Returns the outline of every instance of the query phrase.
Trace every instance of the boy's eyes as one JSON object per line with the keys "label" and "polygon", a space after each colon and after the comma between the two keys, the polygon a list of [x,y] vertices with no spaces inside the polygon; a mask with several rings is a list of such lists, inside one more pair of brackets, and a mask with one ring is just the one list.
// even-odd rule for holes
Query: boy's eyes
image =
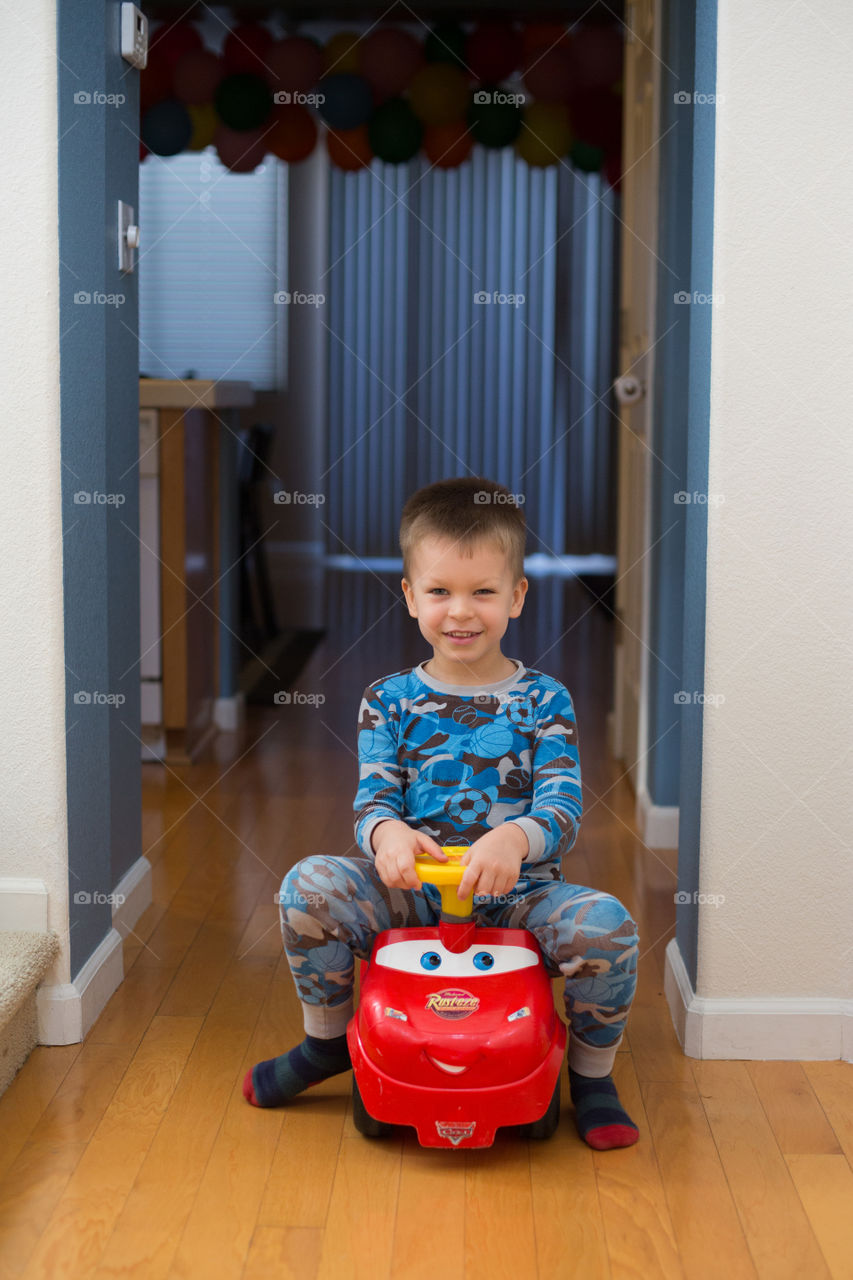
{"label": "boy's eyes", "polygon": [[[483,588],[478,590],[473,594],[494,594],[494,590]],[[441,588],[433,588],[428,590],[427,594],[443,593],[447,589]]]}

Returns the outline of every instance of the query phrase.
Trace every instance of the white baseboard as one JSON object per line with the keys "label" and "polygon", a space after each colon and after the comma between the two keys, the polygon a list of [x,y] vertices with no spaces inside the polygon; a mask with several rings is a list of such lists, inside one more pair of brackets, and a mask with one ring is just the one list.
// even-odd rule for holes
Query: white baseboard
{"label": "white baseboard", "polygon": [[663,806],[654,804],[646,787],[642,787],[638,795],[636,805],[636,818],[640,838],[651,849],[678,849],[679,811],[678,806]]}
{"label": "white baseboard", "polygon": [[0,877],[0,931],[9,931],[24,930],[29,932],[46,933],[48,928],[48,888],[41,879],[25,877]]}
{"label": "white baseboard", "polygon": [[54,1045],[76,1043],[82,1041],[90,1028],[123,978],[123,953],[121,936],[115,928],[111,928],[71,983],[42,985],[37,990],[38,1036],[40,1045]]}
{"label": "white baseboard", "polygon": [[114,893],[116,900],[112,909],[112,924],[123,939],[133,927],[152,901],[152,867],[148,859],[143,855],[136,860],[115,887]]}
{"label": "white baseboard", "polygon": [[213,718],[216,727],[226,732],[233,732],[242,727],[245,721],[245,695],[242,691],[232,696],[216,698],[214,705]]}
{"label": "white baseboard", "polygon": [[697,996],[693,990],[676,939],[670,939],[665,952],[665,992],[677,1036],[686,1055],[697,1059],[814,1061],[840,1059],[853,1062],[853,1001],[826,997],[766,997],[710,998]]}

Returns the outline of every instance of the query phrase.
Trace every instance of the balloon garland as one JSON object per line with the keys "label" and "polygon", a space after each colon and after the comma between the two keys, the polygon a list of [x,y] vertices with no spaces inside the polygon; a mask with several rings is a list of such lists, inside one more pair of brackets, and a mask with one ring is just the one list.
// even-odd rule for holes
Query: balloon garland
{"label": "balloon garland", "polygon": [[277,39],[261,22],[242,22],[229,32],[220,55],[208,50],[192,20],[184,19],[153,31],[148,63],[141,76],[141,161],[149,154],[168,156],[213,145],[222,163],[233,172],[252,172],[268,154],[295,165],[311,155],[322,133],[331,163],[343,171],[359,171],[377,158],[392,164],[406,163],[421,150],[433,165],[447,170],[463,164],[476,144],[491,149],[513,148],[529,165],[542,168],[566,162],[583,172],[599,172],[618,190],[621,176],[622,36],[617,25],[580,27],[569,32],[560,23],[482,21],[469,30],[454,22],[438,22],[422,41],[400,26],[377,26],[363,37],[353,31],[339,31],[323,44],[307,34]]}

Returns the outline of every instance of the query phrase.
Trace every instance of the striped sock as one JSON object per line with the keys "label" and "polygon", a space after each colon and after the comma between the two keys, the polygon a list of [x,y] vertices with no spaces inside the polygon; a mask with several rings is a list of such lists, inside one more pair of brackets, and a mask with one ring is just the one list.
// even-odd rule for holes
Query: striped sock
{"label": "striped sock", "polygon": [[323,1039],[307,1035],[302,1043],[289,1051],[272,1059],[261,1061],[248,1071],[243,1082],[243,1095],[249,1103],[261,1107],[271,1107],[280,1105],[312,1085],[352,1068],[345,1034],[331,1039]]}
{"label": "striped sock", "polygon": [[569,1067],[570,1089],[579,1135],[592,1147],[599,1150],[628,1146],[638,1142],[639,1130],[621,1106],[615,1085],[610,1075],[598,1078],[583,1076]]}

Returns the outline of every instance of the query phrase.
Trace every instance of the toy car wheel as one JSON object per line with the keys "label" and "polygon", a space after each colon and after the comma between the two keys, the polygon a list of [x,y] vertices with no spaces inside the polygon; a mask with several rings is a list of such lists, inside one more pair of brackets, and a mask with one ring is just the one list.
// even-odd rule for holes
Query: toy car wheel
{"label": "toy car wheel", "polygon": [[394,1126],[378,1121],[368,1113],[364,1105],[355,1077],[353,1077],[352,1097],[353,1115],[353,1120],[355,1127],[360,1134],[367,1137],[380,1138],[390,1136],[394,1130]]}
{"label": "toy car wheel", "polygon": [[560,1113],[561,1091],[560,1080],[558,1077],[548,1108],[539,1120],[526,1124],[511,1127],[511,1131],[520,1138],[536,1140],[544,1140],[550,1138],[554,1133],[559,1123]]}
{"label": "toy car wheel", "polygon": [[529,1139],[542,1140],[550,1138],[554,1133],[558,1125],[560,1116],[561,1090],[560,1080],[558,1076],[550,1103],[544,1115],[537,1121],[527,1126],[527,1135]]}

